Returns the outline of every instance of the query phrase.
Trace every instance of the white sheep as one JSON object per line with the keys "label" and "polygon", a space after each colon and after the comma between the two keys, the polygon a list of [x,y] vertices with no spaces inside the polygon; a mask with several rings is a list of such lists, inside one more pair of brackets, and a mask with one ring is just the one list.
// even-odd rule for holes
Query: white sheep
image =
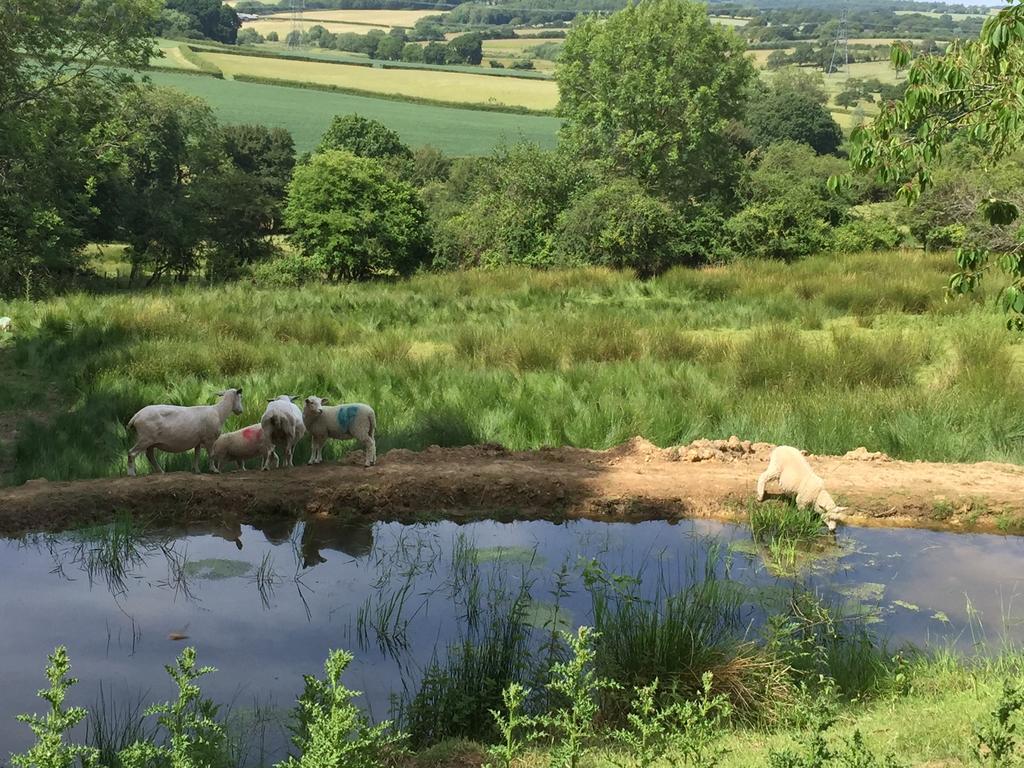
{"label": "white sheep", "polygon": [[328,406],[328,399],[310,395],[305,401],[302,416],[306,429],[310,432],[312,443],[312,451],[308,464],[320,464],[323,460],[323,448],[328,439],[355,439],[364,447],[364,466],[368,467],[376,464],[376,447],[375,443],[376,421],[375,412],[369,405],[357,403]]}
{"label": "white sheep", "polygon": [[211,406],[150,405],[143,408],[132,417],[127,426],[136,431],[136,443],[128,452],[128,476],[136,476],[135,457],[144,451],[154,471],[164,472],[154,456],[156,448],[173,454],[195,449],[193,471],[199,473],[200,448],[205,448],[209,454],[227,419],[232,413],[239,414],[243,411],[241,388],[230,388],[219,393],[219,402]]}
{"label": "white sheep", "polygon": [[2,316],[4,317],[0,317],[0,333],[4,333],[12,331],[13,327],[13,319],[7,316]]}
{"label": "white sheep", "polygon": [[257,457],[267,458],[268,450],[275,460],[275,467],[280,465],[278,457],[271,442],[260,424],[254,424],[232,432],[220,435],[214,443],[209,455],[213,472],[219,473],[223,462],[228,461],[233,461],[245,472],[245,461]]}
{"label": "white sheep", "polygon": [[824,482],[812,469],[800,450],[789,446],[777,446],[770,454],[769,466],[760,476],[757,483],[757,501],[764,501],[766,483],[776,479],[783,494],[795,494],[797,507],[804,508],[811,506],[819,513],[830,531],[834,531],[836,527],[836,519],[832,516],[843,511],[847,508],[837,506],[831,496],[824,488]]}
{"label": "white sheep", "polygon": [[284,445],[284,466],[293,466],[293,449],[306,432],[301,410],[292,402],[297,396],[282,395],[277,398],[270,400],[260,422],[264,432],[269,439],[270,448],[266,451],[263,469],[268,471],[270,458],[275,445]]}

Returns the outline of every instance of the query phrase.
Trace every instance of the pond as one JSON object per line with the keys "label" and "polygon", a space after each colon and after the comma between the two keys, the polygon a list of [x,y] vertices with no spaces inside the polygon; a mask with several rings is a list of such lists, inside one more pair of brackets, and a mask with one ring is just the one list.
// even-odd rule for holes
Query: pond
{"label": "pond", "polygon": [[[0,541],[0,627],[3,686],[0,690],[0,755],[30,744],[28,728],[14,720],[17,713],[41,710],[34,693],[43,685],[44,656],[58,644],[67,645],[78,684],[70,703],[94,707],[102,689],[105,700],[153,702],[173,697],[164,668],[187,643],[197,648],[199,661],[219,670],[203,681],[204,694],[240,710],[286,711],[302,688],[302,674],[319,674],[328,649],[345,648],[356,654],[345,683],[364,692],[362,703],[375,719],[390,717],[394,697],[415,689],[428,665],[485,614],[527,590],[533,600],[526,614],[540,637],[554,628],[592,623],[591,598],[583,586],[597,562],[606,574],[633,576],[638,589],[677,588],[700,576],[707,565],[724,579],[764,591],[791,589],[796,581],[867,615],[890,645],[951,643],[962,649],[1024,638],[1014,605],[1024,578],[1024,539],[980,534],[954,534],[904,529],[842,528],[834,545],[794,576],[768,566],[743,526],[710,521],[615,523],[545,521],[401,524],[319,520],[303,524],[279,521],[258,528],[228,524],[142,531],[126,521],[97,529]],[[270,754],[279,756],[287,741],[278,723],[259,730]],[[749,606],[751,627],[765,614],[762,606]]]}

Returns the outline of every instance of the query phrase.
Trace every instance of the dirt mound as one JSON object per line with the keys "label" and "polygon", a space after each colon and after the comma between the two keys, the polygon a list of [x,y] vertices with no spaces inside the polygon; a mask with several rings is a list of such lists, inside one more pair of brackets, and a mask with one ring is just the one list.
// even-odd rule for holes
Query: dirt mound
{"label": "dirt mound", "polygon": [[865,447],[861,446],[844,454],[843,458],[848,460],[865,461],[875,461],[888,462],[893,460],[889,456],[882,452],[870,452]]}
{"label": "dirt mound", "polygon": [[[232,472],[221,475],[180,473],[71,482],[34,481],[17,488],[0,489],[0,533],[55,530],[107,520],[123,511],[136,511],[167,520],[198,520],[231,513],[245,520],[272,515],[355,514],[390,520],[473,516],[617,519],[742,516],[773,446],[732,437],[725,440],[696,440],[688,445],[662,449],[639,437],[603,452],[566,447],[514,452],[496,444],[451,448],[433,446],[422,451],[393,450],[382,456],[376,468],[363,469],[361,452],[352,452],[340,463],[263,472]],[[898,461],[861,447],[841,457],[813,456],[809,459],[839,503],[850,508],[845,518],[849,523],[985,529],[1024,525],[1023,468],[1005,464],[943,464]]]}

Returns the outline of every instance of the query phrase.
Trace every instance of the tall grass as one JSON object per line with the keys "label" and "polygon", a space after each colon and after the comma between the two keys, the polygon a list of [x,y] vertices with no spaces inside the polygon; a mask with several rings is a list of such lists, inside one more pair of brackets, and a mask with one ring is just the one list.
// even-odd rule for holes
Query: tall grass
{"label": "tall grass", "polygon": [[608,578],[601,571],[586,580],[592,603],[594,628],[600,633],[595,660],[596,673],[620,683],[624,688],[602,692],[602,716],[614,722],[622,721],[628,712],[633,691],[656,680],[671,696],[690,700],[701,692],[703,675],[712,672],[715,692],[727,695],[742,716],[762,720],[772,720],[779,709],[792,699],[793,691],[785,663],[780,663],[745,638],[742,608],[746,597],[744,589],[718,573],[720,558],[712,546],[702,568],[693,567],[685,586],[672,588],[670,579],[661,575],[652,594],[640,594],[639,579]]}
{"label": "tall grass", "polygon": [[[1024,392],[1018,338],[1002,331],[997,311],[982,300],[944,302],[947,255],[871,254],[860,256],[815,257],[795,265],[749,262],[703,270],[676,270],[646,283],[621,273],[595,269],[543,272],[504,270],[420,276],[404,282],[262,290],[243,285],[176,289],[124,295],[73,295],[37,303],[16,302],[3,310],[18,319],[18,336],[0,354],[32,387],[17,386],[1,408],[32,412],[19,431],[12,480],[78,478],[122,474],[129,438],[123,426],[138,407],[151,402],[208,403],[223,386],[243,386],[248,396],[245,413],[228,423],[231,428],[257,422],[267,398],[287,391],[369,402],[378,410],[380,449],[498,442],[516,450],[560,443],[603,449],[640,433],[660,446],[734,434],[750,439],[796,444],[815,452],[841,453],[860,445],[904,459],[1024,461],[1024,413],[1017,407]],[[171,469],[188,469],[187,456],[165,459]]]}

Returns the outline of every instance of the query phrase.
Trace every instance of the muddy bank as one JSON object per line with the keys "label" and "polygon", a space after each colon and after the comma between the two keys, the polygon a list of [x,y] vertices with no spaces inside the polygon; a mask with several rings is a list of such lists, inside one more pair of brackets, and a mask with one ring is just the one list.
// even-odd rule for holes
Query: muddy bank
{"label": "muddy bank", "polygon": [[[350,454],[345,463],[263,472],[194,475],[186,473],[68,482],[31,481],[21,487],[0,489],[0,534],[13,535],[29,531],[56,530],[102,521],[124,511],[165,520],[194,520],[233,515],[244,521],[272,516],[357,514],[381,519],[408,520],[445,516],[583,517],[600,520],[615,520],[697,517],[735,518],[744,516],[747,503],[753,498],[757,476],[766,467],[771,445],[738,440],[697,442],[665,450],[637,437],[624,445],[605,451],[560,448],[510,453],[499,446],[389,451],[374,468],[363,469],[360,454]],[[845,522],[856,524],[976,530],[1019,529],[1024,521],[1024,467],[994,463],[948,464],[897,461],[859,449],[841,457],[809,457],[840,503],[850,506]]]}

